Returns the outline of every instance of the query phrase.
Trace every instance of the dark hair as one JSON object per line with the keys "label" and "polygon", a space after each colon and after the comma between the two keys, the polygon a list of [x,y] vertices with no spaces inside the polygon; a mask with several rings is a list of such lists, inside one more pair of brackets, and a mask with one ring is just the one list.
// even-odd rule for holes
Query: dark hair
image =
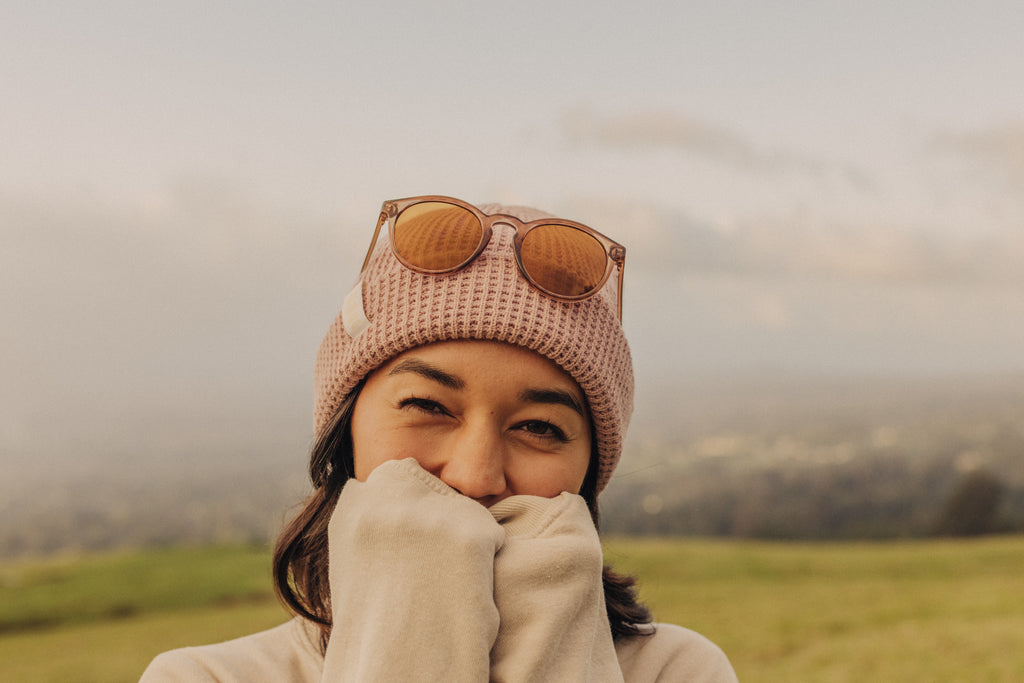
{"label": "dark hair", "polygon": [[[332,625],[328,571],[328,525],[343,486],[354,474],[351,420],[357,398],[362,387],[362,382],[346,398],[311,450],[309,472],[314,491],[307,499],[298,515],[285,526],[277,540],[273,558],[273,576],[278,596],[291,611],[318,624],[321,631],[321,648],[325,649]],[[633,577],[616,573],[606,564],[602,575],[606,607],[613,638],[649,634],[651,630],[640,627],[651,622],[651,615],[646,606],[639,602]],[[596,528],[600,528],[596,488],[597,475],[596,440],[592,438],[594,452],[580,494],[586,501]]]}

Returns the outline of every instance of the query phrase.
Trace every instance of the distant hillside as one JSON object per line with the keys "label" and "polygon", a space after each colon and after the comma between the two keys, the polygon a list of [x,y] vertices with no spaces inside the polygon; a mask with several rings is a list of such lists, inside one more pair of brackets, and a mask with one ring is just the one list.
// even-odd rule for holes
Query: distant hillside
{"label": "distant hillside", "polygon": [[903,381],[888,380],[802,381],[783,377],[709,389],[701,400],[684,391],[676,414],[664,407],[660,432],[642,417],[636,425],[642,436],[630,450],[603,499],[603,530],[615,533],[690,534],[782,538],[866,538],[918,536],[941,531],[941,518],[957,492],[981,477],[997,485],[981,495],[996,499],[989,530],[1024,531],[1024,383],[1017,377]]}
{"label": "distant hillside", "polygon": [[[639,387],[637,409],[623,461],[602,500],[603,531],[616,533],[725,535],[780,538],[846,538],[920,536],[932,532],[951,498],[972,473],[985,473],[995,480],[999,506],[991,523],[1000,530],[1024,530],[1024,377],[913,381],[884,379],[828,380],[779,375],[773,378],[684,382],[668,387]],[[216,422],[184,434],[172,418],[123,438],[124,444],[41,453],[5,453],[4,477],[0,478],[0,557],[196,542],[265,541],[275,536],[286,517],[307,491],[305,472],[308,422],[303,418],[291,422],[220,425]]]}

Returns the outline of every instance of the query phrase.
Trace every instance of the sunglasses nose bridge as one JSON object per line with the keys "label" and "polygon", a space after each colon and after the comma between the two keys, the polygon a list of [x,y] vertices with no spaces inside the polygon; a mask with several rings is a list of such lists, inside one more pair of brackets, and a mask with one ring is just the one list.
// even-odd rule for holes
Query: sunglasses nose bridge
{"label": "sunglasses nose bridge", "polygon": [[504,239],[508,239],[513,246],[515,244],[520,224],[514,219],[503,216],[491,217],[487,222],[485,222],[485,229],[489,234],[488,241],[499,238],[499,242],[503,242]]}
{"label": "sunglasses nose bridge", "polygon": [[489,223],[492,230],[499,226],[503,226],[516,232],[521,224],[521,223],[512,218],[504,216],[497,216],[490,219]]}

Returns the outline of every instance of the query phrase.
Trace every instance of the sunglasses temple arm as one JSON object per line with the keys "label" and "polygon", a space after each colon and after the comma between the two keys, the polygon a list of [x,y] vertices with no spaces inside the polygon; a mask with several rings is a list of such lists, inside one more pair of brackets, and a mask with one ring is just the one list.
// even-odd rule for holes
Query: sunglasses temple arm
{"label": "sunglasses temple arm", "polygon": [[618,314],[620,325],[621,325],[623,318],[623,288],[624,266],[624,262],[617,263],[618,269],[617,303],[618,309]]}
{"label": "sunglasses temple arm", "polygon": [[381,227],[387,219],[387,214],[382,211],[379,216],[370,246],[360,270],[360,274],[364,272],[372,256]]}

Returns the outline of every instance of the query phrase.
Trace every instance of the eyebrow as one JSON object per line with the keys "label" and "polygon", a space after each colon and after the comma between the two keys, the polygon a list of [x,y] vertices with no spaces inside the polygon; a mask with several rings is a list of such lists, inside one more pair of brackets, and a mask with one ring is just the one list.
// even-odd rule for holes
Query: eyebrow
{"label": "eyebrow", "polygon": [[388,376],[404,373],[414,373],[436,382],[448,388],[458,390],[464,389],[465,383],[463,380],[434,366],[414,358],[410,358],[402,361],[388,372]]}
{"label": "eyebrow", "polygon": [[587,417],[583,407],[578,399],[570,392],[557,389],[527,389],[519,394],[520,400],[527,402],[549,404],[563,405],[577,412],[582,417]]}
{"label": "eyebrow", "polygon": [[[409,358],[398,363],[388,372],[388,376],[405,373],[411,373],[419,375],[454,390],[461,390],[465,388],[465,382],[459,377],[423,361],[413,358]],[[576,412],[582,417],[586,418],[587,414],[579,399],[571,392],[559,389],[542,389],[533,388],[523,390],[519,395],[519,400],[532,403],[560,405],[566,406]]]}

